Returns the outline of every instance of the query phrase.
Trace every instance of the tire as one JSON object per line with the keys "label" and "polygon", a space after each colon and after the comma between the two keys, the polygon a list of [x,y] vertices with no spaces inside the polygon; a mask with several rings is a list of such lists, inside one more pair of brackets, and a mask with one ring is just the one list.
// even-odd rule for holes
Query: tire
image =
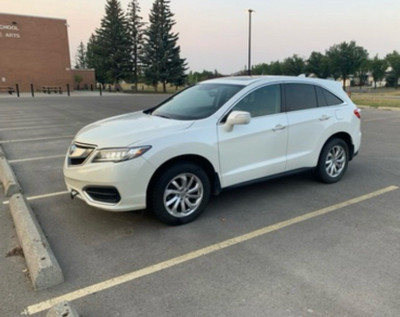
{"label": "tire", "polygon": [[327,183],[333,183],[337,182],[342,178],[346,171],[348,166],[349,158],[349,151],[347,143],[343,139],[331,139],[328,143],[326,143],[321,152],[316,171],[319,178],[322,182]]}
{"label": "tire", "polygon": [[176,164],[163,171],[154,184],[151,190],[151,194],[149,203],[151,210],[160,221],[169,225],[179,225],[191,222],[199,216],[204,210],[210,198],[210,182],[208,176],[202,168],[194,164],[185,162]]}

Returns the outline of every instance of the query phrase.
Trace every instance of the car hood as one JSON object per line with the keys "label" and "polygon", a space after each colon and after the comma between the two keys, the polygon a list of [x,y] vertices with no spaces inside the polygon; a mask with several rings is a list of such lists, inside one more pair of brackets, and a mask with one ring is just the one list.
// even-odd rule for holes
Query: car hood
{"label": "car hood", "polygon": [[112,147],[127,146],[137,144],[145,145],[146,141],[159,135],[164,136],[175,131],[185,129],[192,125],[193,121],[185,121],[169,119],[150,115],[140,112],[137,112],[110,118],[95,122],[81,129],[75,137],[75,141],[83,143],[96,145],[101,148],[108,147]]}

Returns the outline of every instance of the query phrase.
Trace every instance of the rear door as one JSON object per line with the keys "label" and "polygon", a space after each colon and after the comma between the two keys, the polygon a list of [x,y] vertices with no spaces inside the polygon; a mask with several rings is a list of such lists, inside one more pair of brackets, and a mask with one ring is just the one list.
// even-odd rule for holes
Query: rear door
{"label": "rear door", "polygon": [[336,119],[333,107],[323,105],[321,98],[318,91],[319,87],[311,84],[295,83],[284,84],[285,102],[285,109],[287,113],[288,125],[288,136],[287,159],[286,171],[288,171],[305,167],[311,167],[316,166],[321,149],[326,140],[333,134],[333,127],[336,122]]}

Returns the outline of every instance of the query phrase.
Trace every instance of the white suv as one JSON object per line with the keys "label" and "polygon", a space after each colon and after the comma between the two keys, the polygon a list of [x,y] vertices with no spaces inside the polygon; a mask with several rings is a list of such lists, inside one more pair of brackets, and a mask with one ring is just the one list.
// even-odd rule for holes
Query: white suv
{"label": "white suv", "polygon": [[341,179],[348,167],[348,163],[358,152],[361,140],[360,121],[360,112],[341,88],[340,84],[333,81],[300,77],[231,77],[205,81],[179,92],[152,109],[123,115],[96,122],[81,129],[75,137],[68,151],[64,167],[65,182],[72,196],[78,196],[90,205],[111,211],[124,211],[148,208],[163,222],[173,225],[186,223],[193,220],[204,210],[211,195],[219,193],[222,189],[312,168],[324,183],[334,183]]}

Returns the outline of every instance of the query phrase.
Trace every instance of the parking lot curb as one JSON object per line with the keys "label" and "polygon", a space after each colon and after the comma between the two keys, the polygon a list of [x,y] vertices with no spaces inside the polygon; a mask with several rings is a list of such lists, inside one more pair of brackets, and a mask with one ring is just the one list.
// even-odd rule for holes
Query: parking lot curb
{"label": "parking lot curb", "polygon": [[79,315],[75,309],[68,301],[65,301],[58,304],[57,304],[50,309],[46,315],[46,317],[79,317]]}
{"label": "parking lot curb", "polygon": [[0,155],[0,181],[2,182],[4,189],[4,194],[7,198],[17,193],[21,193],[21,188],[17,180],[16,179],[15,175],[6,158],[5,157]]}
{"label": "parking lot curb", "polygon": [[22,194],[15,194],[10,198],[9,205],[10,211],[14,221],[14,223],[20,244],[23,250],[24,256],[29,270],[30,276],[34,289],[38,290],[48,288],[64,282],[63,274],[58,262],[54,255],[46,238],[31,208]]}

